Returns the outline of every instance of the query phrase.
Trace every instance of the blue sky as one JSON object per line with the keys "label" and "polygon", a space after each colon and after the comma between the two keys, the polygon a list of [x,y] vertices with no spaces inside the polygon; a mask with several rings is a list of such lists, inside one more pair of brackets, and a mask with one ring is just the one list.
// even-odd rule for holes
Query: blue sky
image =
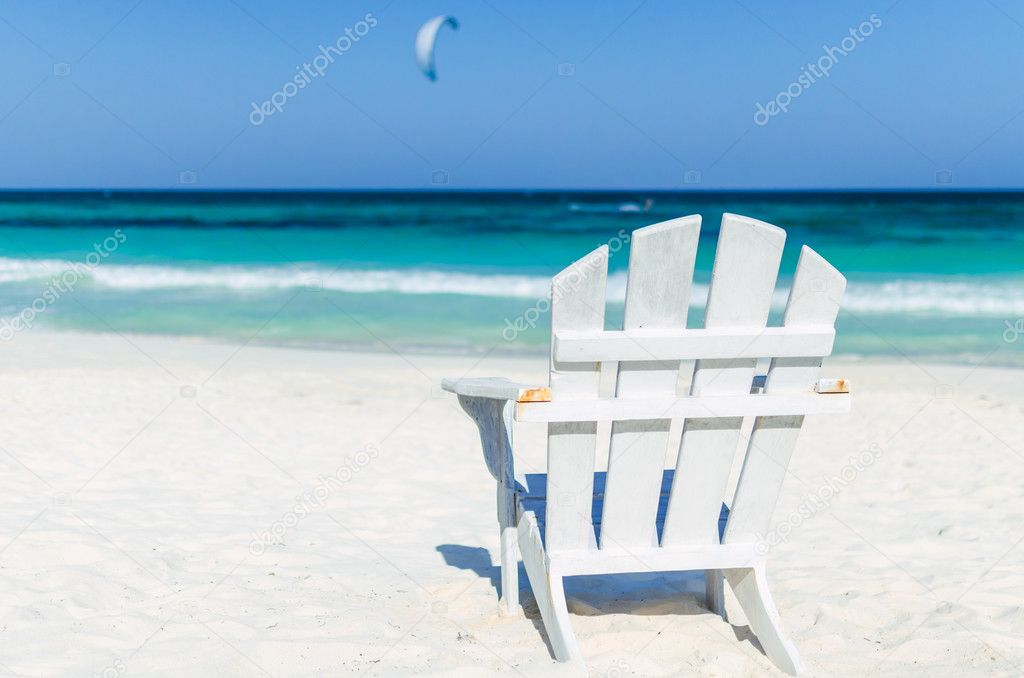
{"label": "blue sky", "polygon": [[[0,94],[0,187],[289,188],[624,188],[635,189],[802,188],[1021,188],[1024,178],[1024,0],[889,0],[879,3],[748,0],[638,1],[610,3],[455,0],[284,3],[261,0],[54,2],[0,2],[3,82]],[[369,15],[377,24],[261,125],[250,124],[251,103],[267,100],[328,45]],[[415,67],[412,44],[419,24],[438,13],[456,15],[462,27],[441,34],[437,50],[438,81],[431,84]],[[835,52],[829,77],[798,83],[805,65],[818,60],[874,14],[878,24],[845,55]],[[760,126],[755,111],[792,86],[800,95]]]}

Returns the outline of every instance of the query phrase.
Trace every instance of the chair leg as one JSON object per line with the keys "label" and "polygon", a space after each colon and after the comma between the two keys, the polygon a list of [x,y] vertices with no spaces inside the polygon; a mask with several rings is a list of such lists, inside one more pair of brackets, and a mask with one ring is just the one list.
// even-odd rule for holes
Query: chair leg
{"label": "chair leg", "polygon": [[502,612],[506,614],[517,614],[519,609],[518,556],[517,532],[515,526],[507,526],[502,528],[500,537],[501,563],[501,579],[500,600]]}
{"label": "chair leg", "polygon": [[571,626],[564,592],[563,577],[549,573],[547,577],[550,613],[549,617],[542,614],[546,628],[558,661],[566,662],[580,659],[580,654],[575,636]]}
{"label": "chair leg", "polygon": [[758,639],[768,658],[783,671],[791,675],[797,675],[804,669],[796,647],[783,634],[780,627],[780,618],[768,588],[764,564],[762,563],[750,568],[727,570],[725,576],[734,592],[753,632]]}
{"label": "chair leg", "polygon": [[724,589],[723,574],[721,570],[705,570],[706,605],[709,610],[721,617],[725,618]]}
{"label": "chair leg", "polygon": [[532,590],[540,611],[545,630],[555,657],[559,662],[578,661],[582,660],[576,639],[571,627],[564,591],[562,576],[549,571],[546,565],[543,546],[533,513],[526,513],[520,521],[518,530],[521,550],[524,564]]}

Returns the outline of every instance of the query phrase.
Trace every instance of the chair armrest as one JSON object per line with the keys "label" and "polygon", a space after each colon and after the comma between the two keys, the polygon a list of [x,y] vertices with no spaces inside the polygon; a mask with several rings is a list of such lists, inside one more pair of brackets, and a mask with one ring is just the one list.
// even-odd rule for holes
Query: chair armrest
{"label": "chair armrest", "polygon": [[[820,394],[842,394],[849,393],[849,380],[844,378],[822,378],[815,384],[814,391]],[[767,375],[757,375],[753,379],[750,393],[756,393],[763,392],[766,386]]]}
{"label": "chair armrest", "polygon": [[[511,381],[504,378],[486,377],[484,378],[444,378],[441,383],[443,390],[467,397],[476,397],[499,400],[512,400],[518,402],[551,402],[551,395],[549,387],[539,387]],[[845,379],[831,379],[823,378],[818,381],[815,387],[816,393],[849,393],[849,382]],[[763,391],[766,384],[766,375],[758,375],[753,378],[751,392]]]}
{"label": "chair armrest", "polygon": [[485,378],[447,378],[442,380],[441,385],[443,390],[454,393],[460,396],[484,398],[498,400],[522,402],[546,402],[551,400],[550,388],[546,387],[540,387],[514,382],[504,378],[487,377]]}
{"label": "chair armrest", "polygon": [[815,387],[815,392],[822,394],[844,394],[849,393],[849,380],[842,378],[821,378],[817,383]]}
{"label": "chair armrest", "polygon": [[485,461],[488,471],[498,482],[498,520],[503,529],[515,526],[515,477],[512,444],[514,400],[550,389],[542,388],[535,389],[502,378],[442,379],[442,389],[458,395],[459,406],[474,420],[478,428]]}

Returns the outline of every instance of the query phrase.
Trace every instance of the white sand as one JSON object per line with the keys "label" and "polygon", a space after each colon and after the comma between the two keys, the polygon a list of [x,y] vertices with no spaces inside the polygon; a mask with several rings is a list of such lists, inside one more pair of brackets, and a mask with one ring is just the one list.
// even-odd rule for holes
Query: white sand
{"label": "white sand", "polygon": [[[0,421],[0,675],[296,676],[317,674],[576,675],[578,671],[552,662],[524,576],[525,616],[499,616],[494,586],[497,537],[493,482],[484,468],[475,427],[437,383],[444,375],[502,375],[543,382],[546,360],[376,355],[219,345],[168,339],[29,332],[2,346],[4,399]],[[782,520],[857,454],[877,443],[882,454],[771,552],[769,575],[781,614],[812,675],[1021,675],[1024,658],[1024,394],[1020,371],[915,365],[905,362],[890,365],[832,362],[825,372],[854,380],[854,414],[808,420],[775,519]],[[593,675],[763,675],[775,672],[742,626],[732,626],[702,609],[700,575],[576,579],[570,586],[574,626]],[[545,454],[537,431],[523,433],[521,465],[542,464]],[[278,522],[284,537],[262,551],[250,545]],[[319,493],[323,507],[294,509],[303,493]],[[339,470],[346,483],[322,481]]]}

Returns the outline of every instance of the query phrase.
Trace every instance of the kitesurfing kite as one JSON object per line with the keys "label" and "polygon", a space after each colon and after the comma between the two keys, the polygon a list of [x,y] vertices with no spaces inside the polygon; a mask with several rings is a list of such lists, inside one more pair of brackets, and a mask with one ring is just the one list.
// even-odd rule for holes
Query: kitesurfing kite
{"label": "kitesurfing kite", "polygon": [[447,24],[454,30],[458,30],[458,22],[454,17],[441,15],[431,19],[422,25],[417,34],[415,48],[417,63],[425,75],[432,81],[436,81],[436,73],[434,63],[434,51],[438,33],[443,26]]}

